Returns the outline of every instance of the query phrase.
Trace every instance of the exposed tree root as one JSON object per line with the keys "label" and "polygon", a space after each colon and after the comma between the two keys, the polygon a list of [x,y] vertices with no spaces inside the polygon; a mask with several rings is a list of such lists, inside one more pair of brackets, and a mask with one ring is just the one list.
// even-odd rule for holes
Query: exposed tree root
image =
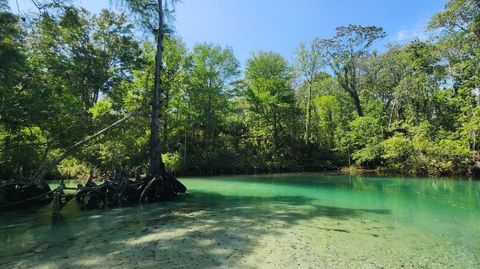
{"label": "exposed tree root", "polygon": [[160,176],[150,176],[134,181],[124,177],[115,177],[98,185],[89,179],[84,186],[80,184],[77,187],[76,192],[72,195],[65,194],[63,190],[66,189],[62,184],[55,191],[54,208],[53,217],[58,216],[61,209],[73,196],[83,209],[87,209],[115,207],[140,203],[148,203],[173,200],[177,193],[186,193],[186,187],[172,175],[167,172]]}
{"label": "exposed tree root", "polygon": [[61,209],[74,198],[83,209],[89,209],[115,207],[137,204],[138,203],[149,203],[163,201],[170,201],[179,193],[186,193],[186,187],[175,177],[167,172],[159,176],[150,176],[135,180],[131,180],[126,177],[115,177],[100,184],[96,184],[91,176],[85,185],[78,184],[75,194],[66,194],[64,191],[73,188],[67,188],[62,181],[56,189],[51,190],[47,183],[43,183],[39,188],[37,184],[31,183],[22,185],[16,184],[7,184],[0,187],[0,210],[16,209],[22,207],[32,207],[36,205],[45,205],[53,201],[53,218],[59,218]]}
{"label": "exposed tree root", "polygon": [[47,183],[43,182],[39,185],[32,182],[24,181],[26,182],[4,181],[0,187],[0,211],[7,210],[22,208],[27,207],[32,207],[49,204],[53,199],[53,192]]}

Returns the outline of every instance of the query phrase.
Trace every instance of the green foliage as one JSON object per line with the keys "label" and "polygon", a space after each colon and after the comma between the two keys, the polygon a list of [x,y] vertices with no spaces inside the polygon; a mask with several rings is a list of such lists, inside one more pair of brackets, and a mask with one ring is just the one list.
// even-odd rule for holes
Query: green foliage
{"label": "green foliage", "polygon": [[66,159],[65,159],[59,164],[57,168],[59,173],[64,177],[68,179],[72,179],[79,178],[83,176],[84,177],[90,173],[91,169],[91,167],[75,158],[68,158]]}
{"label": "green foliage", "polygon": [[378,160],[382,153],[381,142],[383,138],[384,131],[384,127],[378,118],[367,115],[368,116],[359,117],[349,123],[349,129],[347,133],[346,132],[348,146],[352,148],[352,159],[356,161],[358,164],[370,166],[378,165]]}
{"label": "green foliage", "polygon": [[390,169],[397,171],[408,171],[410,165],[412,165],[410,162],[414,151],[411,139],[406,138],[404,134],[396,133],[395,135],[387,139],[382,142],[383,150],[382,158],[385,159],[386,163],[385,165]]}
{"label": "green foliage", "polygon": [[408,137],[401,133],[397,133],[390,138],[382,142],[384,152],[382,156],[386,162],[385,167],[395,171],[406,171],[417,174],[449,175],[463,173],[473,167],[473,153],[466,140],[452,134],[447,137],[435,139],[434,131],[428,122],[422,122],[419,126],[411,128],[412,132]]}
{"label": "green foliage", "polygon": [[168,153],[162,154],[162,159],[166,167],[167,171],[174,173],[180,170],[182,165],[182,162],[180,154],[177,152],[173,152],[175,153]]}
{"label": "green foliage", "polygon": [[[359,167],[408,173],[437,175],[472,174],[479,171],[480,107],[480,16],[478,0],[449,0],[444,11],[434,16],[428,28],[434,30],[431,41],[416,40],[404,45],[390,46],[383,54],[372,50],[373,43],[386,35],[381,27],[351,25],[338,27],[333,39],[317,38],[312,43],[301,43],[292,64],[278,53],[261,51],[253,53],[242,72],[232,49],[213,44],[198,44],[191,50],[167,28],[171,21],[164,23],[165,37],[162,44],[163,68],[161,75],[162,111],[160,121],[162,157],[169,171],[179,173],[211,174],[265,171],[334,169],[352,165]],[[54,173],[67,177],[79,177],[92,170],[99,174],[118,172],[132,176],[145,171],[149,164],[150,121],[157,46],[149,41],[139,41],[129,15],[142,20],[145,32],[158,32],[158,2],[138,0],[120,1],[131,13],[127,15],[105,10],[93,15],[81,8],[70,5],[68,1],[42,1],[42,12],[32,16],[30,24],[22,24],[8,8],[5,0],[0,0],[0,167],[0,178],[27,178],[48,162],[68,150],[70,146],[132,112],[134,116],[122,126],[103,135],[62,162]],[[167,15],[175,1],[162,1]]]}
{"label": "green foliage", "polygon": [[[2,115],[0,119],[5,131],[2,141],[2,158],[6,160],[2,168],[2,177],[30,177],[38,168],[87,135],[111,122],[122,114],[120,85],[131,79],[131,69],[140,66],[138,56],[141,52],[139,44],[132,36],[132,28],[125,15],[116,15],[109,11],[103,11],[97,16],[92,16],[85,11],[74,7],[67,7],[58,12],[43,12],[33,20],[32,28],[22,32],[19,25],[10,27],[11,37],[4,36],[10,42],[17,42],[13,47],[17,49],[17,59],[8,68],[0,87],[5,86],[5,90],[0,91],[1,107]],[[9,23],[15,23],[14,17],[10,16]]]}
{"label": "green foliage", "polygon": [[361,60],[369,56],[370,48],[374,41],[385,37],[386,35],[382,28],[373,26],[348,25],[337,27],[335,37],[331,39],[319,39],[315,40],[316,46],[320,47],[323,51],[323,57],[333,71],[341,87],[353,100],[358,116],[363,116],[363,111],[361,101],[359,98],[361,87],[360,82],[359,65]]}
{"label": "green foliage", "polygon": [[[252,56],[247,62],[245,77],[247,85],[246,98],[249,105],[248,110],[249,114],[250,130],[256,145],[255,146],[261,148],[262,155],[267,161],[269,166],[278,167],[282,167],[289,154],[285,149],[287,143],[293,139],[291,131],[293,131],[294,121],[296,114],[294,92],[290,84],[292,77],[288,63],[282,56],[276,53],[260,51]],[[293,166],[292,162],[287,166]]]}
{"label": "green foliage", "polygon": [[8,129],[16,129],[26,117],[22,112],[21,102],[27,98],[21,94],[16,94],[23,78],[27,72],[27,64],[24,53],[25,51],[24,43],[25,33],[20,26],[19,22],[19,18],[10,12],[5,3],[1,2],[0,11],[0,85],[0,121]]}

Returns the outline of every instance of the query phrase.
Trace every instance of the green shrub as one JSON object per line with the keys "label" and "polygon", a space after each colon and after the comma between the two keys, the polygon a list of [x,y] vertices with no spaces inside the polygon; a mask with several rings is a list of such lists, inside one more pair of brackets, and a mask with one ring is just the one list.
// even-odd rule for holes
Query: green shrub
{"label": "green shrub", "polygon": [[75,158],[71,157],[63,160],[57,167],[57,169],[62,177],[70,179],[75,178],[84,177],[88,176],[89,173],[91,169],[91,167]]}
{"label": "green shrub", "polygon": [[175,153],[168,153],[162,154],[162,159],[165,165],[168,172],[174,173],[180,169],[182,164],[182,160],[181,155],[177,152],[173,152]]}
{"label": "green shrub", "polygon": [[385,164],[387,168],[399,171],[408,171],[411,167],[411,157],[413,150],[412,142],[402,134],[396,134],[382,142],[383,152],[382,157],[385,161]]}

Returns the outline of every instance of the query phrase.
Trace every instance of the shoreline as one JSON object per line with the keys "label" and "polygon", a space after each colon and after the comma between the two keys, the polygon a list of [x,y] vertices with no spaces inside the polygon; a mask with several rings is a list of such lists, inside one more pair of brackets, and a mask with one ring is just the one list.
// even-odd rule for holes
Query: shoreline
{"label": "shoreline", "polygon": [[[178,179],[184,178],[188,179],[197,178],[224,177],[258,176],[293,175],[297,174],[328,175],[342,175],[361,176],[390,177],[401,177],[407,179],[420,178],[459,181],[480,181],[480,176],[473,176],[469,177],[465,175],[435,176],[437,175],[417,175],[406,173],[398,173],[381,171],[374,169],[353,169],[346,167],[338,169],[334,170],[291,171],[268,172],[250,173],[234,173],[212,174],[196,175],[192,174],[184,175],[180,173],[174,174]],[[73,178],[64,180],[68,181],[85,181],[86,178]],[[97,183],[109,178],[95,178]],[[53,179],[55,180],[45,180],[50,183],[59,181],[63,179]]]}

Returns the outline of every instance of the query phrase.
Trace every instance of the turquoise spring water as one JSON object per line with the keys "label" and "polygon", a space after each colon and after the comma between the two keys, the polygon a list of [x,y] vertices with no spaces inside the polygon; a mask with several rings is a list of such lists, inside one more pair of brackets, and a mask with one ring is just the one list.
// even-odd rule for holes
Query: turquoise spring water
{"label": "turquoise spring water", "polygon": [[9,268],[254,268],[480,268],[480,183],[474,181],[319,174],[280,174],[274,175],[197,178],[180,179],[188,188],[188,193],[179,197],[176,202],[106,210],[80,211],[73,200],[63,211],[61,224],[51,225],[51,207],[47,206],[34,211],[4,212],[0,215],[0,263]]}

